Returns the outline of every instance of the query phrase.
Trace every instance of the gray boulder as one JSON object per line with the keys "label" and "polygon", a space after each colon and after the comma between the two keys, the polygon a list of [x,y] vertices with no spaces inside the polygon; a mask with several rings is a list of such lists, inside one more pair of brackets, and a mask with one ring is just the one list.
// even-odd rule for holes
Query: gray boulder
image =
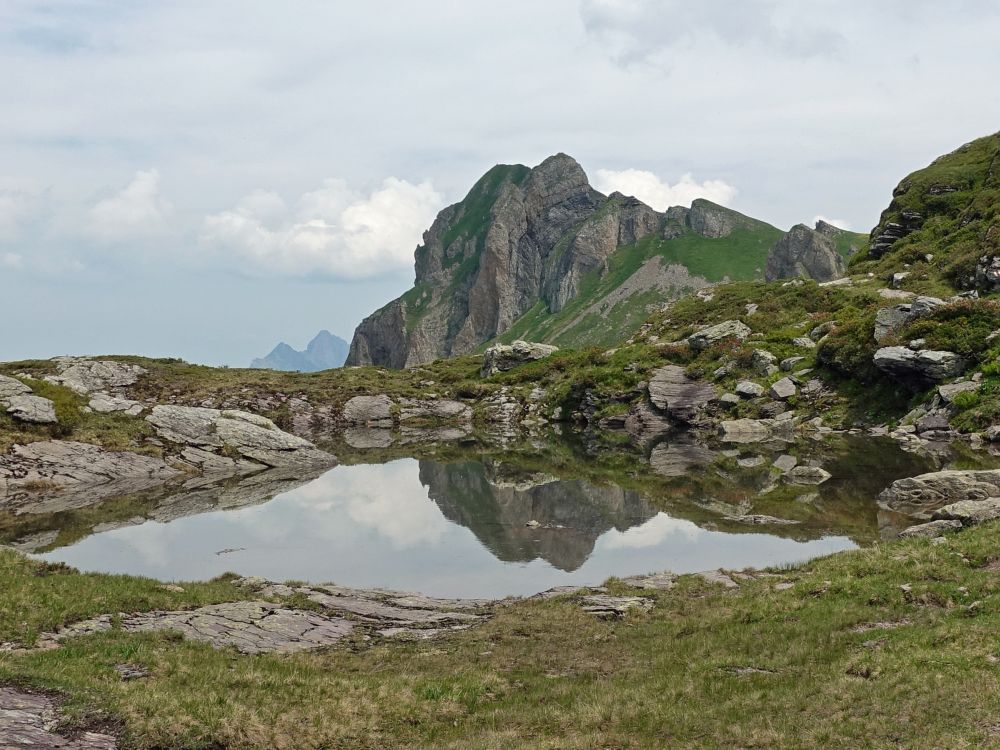
{"label": "gray boulder", "polygon": [[392,427],[392,410],[394,403],[390,397],[384,394],[372,396],[355,396],[348,400],[344,407],[343,416],[344,420],[353,425],[372,427]]}
{"label": "gray boulder", "polygon": [[901,327],[917,319],[931,314],[937,308],[947,304],[944,300],[935,297],[925,296],[917,296],[912,302],[899,304],[879,309],[876,314],[874,334],[875,340],[880,342]]}
{"label": "gray boulder", "polygon": [[0,375],[0,401],[4,401],[14,396],[22,395],[31,393],[32,389],[19,380],[4,375]]}
{"label": "gray boulder", "polygon": [[38,424],[58,424],[54,403],[46,398],[33,395],[18,395],[6,399],[7,407],[7,412],[20,421]]}
{"label": "gray boulder", "polygon": [[743,398],[748,399],[758,398],[763,395],[765,390],[763,386],[752,381],[745,380],[737,383],[735,390],[736,394]]}
{"label": "gray boulder", "polygon": [[894,346],[879,348],[874,355],[874,365],[887,374],[918,383],[936,382],[960,375],[968,365],[963,358],[953,352],[921,349],[916,351],[906,347]]}
{"label": "gray boulder", "polygon": [[794,382],[789,377],[784,377],[774,383],[769,389],[769,393],[772,398],[785,401],[793,397],[797,394],[797,388]]}
{"label": "gray boulder", "polygon": [[678,421],[689,423],[695,420],[702,409],[717,396],[716,387],[706,382],[688,379],[682,367],[669,365],[655,370],[647,386],[650,400],[656,406]]}
{"label": "gray boulder", "polygon": [[238,455],[266,466],[294,466],[333,463],[335,458],[302,438],[284,432],[266,418],[243,411],[211,409],[196,407],[157,405],[146,419],[154,426],[159,437],[177,443]]}
{"label": "gray boulder", "polygon": [[558,351],[558,347],[540,343],[517,340],[510,345],[502,344],[494,344],[484,352],[481,376],[488,377],[496,373],[506,371],[525,363],[542,359]]}
{"label": "gray boulder", "polygon": [[768,376],[777,371],[777,357],[769,351],[761,349],[754,349],[751,360],[751,367],[756,373],[762,376]]}
{"label": "gray boulder", "polygon": [[797,364],[806,360],[806,357],[800,356],[793,356],[782,360],[779,366],[782,371],[788,372],[793,370]]}
{"label": "gray boulder", "polygon": [[767,258],[765,270],[765,280],[770,281],[798,277],[811,278],[822,283],[842,277],[846,274],[846,265],[833,240],[825,234],[814,230],[802,224],[795,226],[778,241],[770,251]]}
{"label": "gray boulder", "polygon": [[962,528],[962,521],[954,520],[945,520],[941,519],[911,526],[898,533],[900,538],[934,538],[940,536],[945,533],[957,530]]}
{"label": "gray boulder", "polygon": [[935,520],[947,520],[958,521],[964,526],[971,526],[1000,518],[1000,498],[994,497],[981,500],[964,500],[941,507],[932,515]]}
{"label": "gray boulder", "polygon": [[970,381],[954,383],[938,386],[938,392],[942,400],[947,404],[953,403],[955,397],[962,393],[969,392],[973,392],[978,390],[980,384]]}
{"label": "gray boulder", "polygon": [[773,437],[773,432],[770,424],[761,420],[744,419],[726,420],[720,422],[718,430],[720,438],[723,442],[741,443],[765,442]]}
{"label": "gray boulder", "polygon": [[91,398],[88,405],[94,411],[100,413],[124,413],[134,416],[139,416],[146,407],[140,402],[125,398],[104,393],[95,393]]}
{"label": "gray boulder", "polygon": [[981,470],[977,471],[955,470],[945,470],[896,480],[878,496],[878,505],[885,509],[906,514],[916,518],[929,519],[933,511],[950,504],[966,500],[978,501],[1000,496],[1000,470]]}
{"label": "gray boulder", "polygon": [[701,351],[720,341],[731,338],[743,341],[749,337],[752,331],[747,325],[737,320],[729,320],[703,329],[686,338],[689,345],[694,351]]}
{"label": "gray boulder", "polygon": [[400,422],[418,419],[439,420],[452,420],[466,422],[472,420],[472,411],[470,407],[458,401],[447,399],[410,399],[402,398],[400,402]]}

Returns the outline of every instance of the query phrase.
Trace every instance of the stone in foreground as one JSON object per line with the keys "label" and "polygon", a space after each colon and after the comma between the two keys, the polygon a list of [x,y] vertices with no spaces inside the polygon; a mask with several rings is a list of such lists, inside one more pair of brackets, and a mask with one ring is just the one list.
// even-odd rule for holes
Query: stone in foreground
{"label": "stone in foreground", "polygon": [[878,496],[878,504],[885,509],[903,513],[918,519],[929,520],[933,511],[944,506],[964,500],[980,500],[1000,496],[1000,470],[963,471],[957,470],[945,470],[896,480]]}
{"label": "stone in foreground", "polygon": [[940,520],[952,520],[960,522],[964,526],[972,526],[992,520],[1000,518],[1000,498],[989,498],[982,500],[966,500],[947,505],[937,510],[934,514],[934,518]]}
{"label": "stone in foreground", "polygon": [[898,533],[900,538],[934,538],[940,536],[945,533],[957,530],[963,527],[962,522],[957,520],[947,520],[941,519],[911,526]]}
{"label": "stone in foreground", "polygon": [[7,412],[16,419],[25,422],[36,424],[58,424],[54,403],[49,399],[34,395],[17,395],[7,399]]}
{"label": "stone in foreground", "polygon": [[117,747],[115,739],[107,734],[91,732],[78,733],[70,738],[55,733],[53,728],[59,723],[54,701],[48,696],[24,692],[8,687],[0,687],[0,747],[4,750],[107,750],[113,750]]}
{"label": "stone in foreground", "polygon": [[[192,640],[204,642],[216,648],[233,647],[242,653],[253,654],[268,652],[291,653],[335,644],[352,632],[354,626],[350,620],[286,608],[278,604],[261,601],[249,601],[210,605],[189,611],[165,612],[161,611],[121,616],[121,629],[127,632],[174,631]],[[54,645],[69,637],[107,631],[113,629],[113,616],[103,615],[97,618],[70,625],[47,639],[43,637],[39,642]]]}
{"label": "stone in foreground", "polygon": [[558,347],[539,343],[516,340],[511,345],[501,344],[496,344],[490,347],[484,352],[481,376],[488,377],[499,372],[507,371],[519,365],[544,358],[559,350]]}

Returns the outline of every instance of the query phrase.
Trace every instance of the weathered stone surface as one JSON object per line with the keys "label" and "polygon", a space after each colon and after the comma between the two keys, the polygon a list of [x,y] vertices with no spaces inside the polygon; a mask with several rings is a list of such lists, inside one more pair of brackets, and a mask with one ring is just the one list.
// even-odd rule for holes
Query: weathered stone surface
{"label": "weathered stone surface", "polygon": [[769,395],[773,398],[784,401],[789,399],[797,394],[797,388],[794,382],[789,377],[785,377],[773,383],[769,390]]}
{"label": "weathered stone surface", "polygon": [[686,339],[692,350],[700,351],[720,341],[731,338],[743,341],[749,337],[752,331],[747,325],[737,320],[729,320],[703,329],[693,334]]}
{"label": "weathered stone surface", "polygon": [[834,240],[825,233],[814,230],[803,224],[795,226],[778,241],[768,254],[765,270],[765,280],[770,281],[781,279],[800,277],[811,278],[821,283],[842,277],[846,274],[846,265],[842,256],[838,253]]}
{"label": "weathered stone surface", "polygon": [[821,484],[830,479],[832,475],[827,471],[820,467],[810,466],[797,466],[785,474],[786,481],[796,484],[801,484],[816,485]]}
{"label": "weathered stone surface", "polygon": [[115,738],[108,734],[85,731],[69,737],[57,734],[55,729],[59,719],[53,699],[44,695],[24,692],[11,687],[0,687],[0,749],[5,750],[113,750],[117,747]]}
{"label": "weathered stone surface", "polygon": [[945,533],[957,530],[962,528],[962,522],[958,520],[937,520],[911,526],[898,533],[900,538],[935,538]]}
{"label": "weathered stone surface", "polygon": [[957,395],[961,393],[977,391],[979,387],[979,383],[968,381],[963,382],[942,385],[938,387],[938,392],[944,402],[948,404],[952,403]]}
{"label": "weathered stone surface", "polygon": [[797,466],[798,462],[797,458],[788,454],[782,454],[776,459],[774,461],[772,465],[784,474],[792,470]]}
{"label": "weathered stone surface", "polygon": [[792,345],[796,346],[801,348],[812,349],[816,348],[816,343],[811,338],[807,337],[796,337],[791,340]]}
{"label": "weathered stone surface", "polygon": [[393,400],[386,394],[356,396],[348,400],[344,407],[343,416],[344,420],[353,425],[372,427],[385,427],[392,426],[392,411],[394,404]]}
{"label": "weathered stone surface", "polygon": [[399,418],[401,422],[415,419],[440,420],[467,422],[472,419],[472,411],[470,407],[458,401],[446,399],[400,399],[400,414]]}
{"label": "weathered stone surface", "polygon": [[[121,629],[128,632],[174,631],[192,640],[206,642],[216,648],[233,647],[241,652],[251,654],[267,652],[291,653],[335,644],[352,632],[354,624],[348,619],[286,608],[278,604],[262,601],[241,601],[205,606],[191,611],[155,611],[147,613],[119,616]],[[76,623],[57,632],[39,638],[40,644],[56,644],[70,637],[111,630],[113,626],[112,615],[104,615],[97,618]]]}
{"label": "weathered stone surface", "polygon": [[760,397],[764,394],[765,390],[763,386],[752,381],[745,380],[737,383],[735,390],[736,394],[741,397],[747,399],[752,399]]}
{"label": "weathered stone surface", "polygon": [[751,360],[751,368],[758,374],[762,376],[768,376],[776,370],[777,357],[769,351],[761,349],[754,349]]}
{"label": "weathered stone surface", "polygon": [[919,383],[934,382],[957,376],[963,372],[967,364],[963,358],[953,352],[933,350],[921,350],[915,351],[906,347],[895,346],[879,348],[874,355],[874,364],[880,369],[892,375]]}
{"label": "weathered stone surface", "polygon": [[674,423],[670,419],[644,400],[632,406],[626,417],[624,425],[626,431],[640,442],[647,442],[669,431],[674,428]]}
{"label": "weathered stone surface", "polygon": [[612,596],[605,594],[595,594],[583,597],[583,610],[602,619],[619,619],[625,617],[630,611],[645,612],[650,611],[653,607],[653,600],[644,597]]}
{"label": "weathered stone surface", "polygon": [[61,357],[54,360],[60,373],[55,376],[47,376],[46,380],[64,385],[82,395],[98,392],[112,391],[125,388],[137,382],[140,377],[148,372],[145,369],[137,365],[108,360],[95,360],[77,357]]}
{"label": "weathered stone surface", "polygon": [[971,526],[995,519],[1000,518],[1000,497],[993,497],[980,500],[962,500],[939,508],[933,514],[933,518],[937,520],[953,520],[958,521],[964,526]]}
{"label": "weathered stone surface", "polygon": [[806,357],[800,356],[792,356],[794,357],[789,357],[781,361],[779,366],[781,370],[787,372],[791,371],[801,362],[806,360]]}
{"label": "weathered stone surface", "polygon": [[880,342],[904,325],[912,321],[930,314],[936,309],[946,304],[944,300],[935,297],[923,296],[917,296],[910,302],[879,309],[876,314],[874,334],[875,340]]}
{"label": "weathered stone surface", "polygon": [[0,402],[4,402],[11,397],[28,394],[32,392],[31,388],[19,380],[8,376],[0,375]]}
{"label": "weathered stone surface", "polygon": [[152,424],[161,438],[174,442],[209,449],[233,451],[247,459],[271,467],[333,463],[336,459],[304,439],[282,431],[271,421],[261,416],[238,410],[220,410],[197,407],[157,405],[146,419]]}
{"label": "weathered stone surface", "polygon": [[344,430],[343,434],[345,442],[351,447],[359,449],[384,448],[393,444],[395,437],[391,429],[380,428],[357,427]]}
{"label": "weathered stone surface", "polygon": [[486,349],[483,356],[483,362],[480,376],[487,377],[496,373],[509,370],[519,365],[544,358],[559,350],[558,347],[539,343],[516,340],[511,345],[501,344],[496,344]]}
{"label": "weathered stone surface", "polygon": [[54,403],[49,399],[31,394],[12,396],[6,399],[7,412],[16,419],[25,422],[40,424],[56,424],[58,420],[56,415]]}
{"label": "weathered stone surface", "polygon": [[88,405],[96,412],[105,413],[123,412],[133,416],[138,416],[145,410],[145,405],[140,402],[125,398],[105,393],[94,393],[91,398]]}
{"label": "weathered stone surface", "polygon": [[646,575],[642,575],[632,576],[621,579],[624,584],[637,588],[651,590],[668,590],[672,588],[677,578],[675,574],[667,572],[663,572]]}
{"label": "weathered stone surface", "polygon": [[963,471],[957,470],[946,470],[896,480],[879,495],[879,505],[884,508],[922,519],[929,519],[933,511],[949,504],[965,500],[980,500],[1000,496],[1000,470]]}
{"label": "weathered stone surface", "polygon": [[697,419],[699,413],[717,394],[717,390],[712,384],[701,381],[688,379],[682,367],[669,365],[655,370],[648,384],[648,391],[651,402],[674,419],[683,422],[691,422]]}

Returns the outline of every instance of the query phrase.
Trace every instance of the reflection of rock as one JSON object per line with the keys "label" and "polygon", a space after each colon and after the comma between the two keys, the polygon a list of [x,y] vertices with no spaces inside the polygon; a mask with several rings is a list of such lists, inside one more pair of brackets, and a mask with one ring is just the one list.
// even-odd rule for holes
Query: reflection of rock
{"label": "reflection of rock", "polygon": [[687,474],[694,468],[712,463],[717,456],[714,452],[702,445],[692,442],[678,442],[672,441],[668,443],[661,443],[654,448],[650,456],[650,464],[655,472],[664,476],[673,477],[683,476]]}
{"label": "reflection of rock", "polygon": [[23,445],[15,445],[8,454],[0,455],[0,505],[17,502],[20,491],[66,488],[119,482],[142,486],[148,486],[177,476],[181,473],[158,458],[129,452],[111,452],[93,445],[69,441],[41,441]]}
{"label": "reflection of rock", "polygon": [[[420,480],[429,489],[429,495],[448,519],[469,528],[494,555],[504,561],[528,561],[541,557],[562,570],[575,570],[588,558],[599,535],[613,528],[623,531],[648,520],[656,513],[638,494],[612,486],[596,487],[582,481],[547,481],[521,489],[510,473],[505,473],[500,483],[495,477],[496,467],[477,463],[440,464],[428,461],[420,461]],[[525,525],[534,520],[543,528],[532,528]]]}
{"label": "reflection of rock", "polygon": [[[306,471],[299,468],[273,469],[242,478],[201,476],[192,477],[183,482],[157,483],[155,487],[117,482],[94,486],[89,485],[41,496],[32,495],[28,504],[7,506],[18,520],[4,524],[16,536],[9,542],[0,536],[0,542],[27,551],[36,551],[52,547],[58,540],[58,530],[65,527],[76,528],[81,524],[73,517],[76,511],[87,507],[86,521],[90,534],[141,524],[151,520],[165,523],[180,518],[214,511],[234,509],[262,504],[281,494],[311,481],[326,471],[326,467],[315,467]],[[127,516],[117,518],[105,516],[107,520],[94,524],[105,507],[113,514],[119,506],[118,499],[126,501]]]}
{"label": "reflection of rock", "polygon": [[357,428],[349,428],[344,431],[344,438],[348,445],[357,449],[385,448],[393,444],[394,440],[393,432],[389,429],[381,428],[355,427]]}

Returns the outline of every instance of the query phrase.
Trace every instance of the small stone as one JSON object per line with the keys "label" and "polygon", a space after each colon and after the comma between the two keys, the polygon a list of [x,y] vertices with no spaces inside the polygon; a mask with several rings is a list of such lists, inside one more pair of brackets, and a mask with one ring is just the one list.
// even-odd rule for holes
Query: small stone
{"label": "small stone", "polygon": [[797,466],[798,462],[797,458],[788,454],[784,454],[775,459],[772,465],[784,474],[792,470]]}
{"label": "small stone", "polygon": [[816,347],[816,343],[810,338],[806,337],[797,337],[792,339],[791,343],[795,346],[802,348],[812,349]]}
{"label": "small stone", "polygon": [[785,359],[780,362],[780,370],[787,372],[792,371],[798,363],[806,360],[806,357],[800,356],[793,356]]}
{"label": "small stone", "polygon": [[786,377],[775,382],[769,390],[769,394],[774,398],[783,401],[789,399],[797,394],[797,388],[790,378]]}
{"label": "small stone", "polygon": [[757,455],[741,458],[737,460],[737,464],[742,468],[753,468],[762,465],[765,461],[764,457]]}
{"label": "small stone", "polygon": [[735,390],[736,394],[745,399],[751,399],[759,397],[764,394],[764,387],[752,381],[745,380],[737,383]]}
{"label": "small stone", "polygon": [[786,480],[795,484],[803,484],[816,485],[821,484],[830,479],[832,475],[828,472],[820,467],[808,466],[798,466],[790,470],[786,475]]}

